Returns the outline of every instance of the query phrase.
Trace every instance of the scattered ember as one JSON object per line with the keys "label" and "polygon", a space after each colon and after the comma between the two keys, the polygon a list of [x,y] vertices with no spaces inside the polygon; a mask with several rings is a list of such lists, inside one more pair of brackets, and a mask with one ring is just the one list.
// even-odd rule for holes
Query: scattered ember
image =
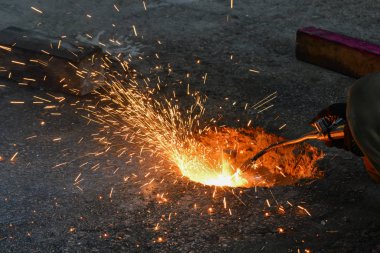
{"label": "scattered ember", "polygon": [[37,8],[32,6],[31,9],[40,14],[43,14],[43,10],[42,12],[41,10]]}
{"label": "scattered ember", "polygon": [[11,162],[14,162],[16,157],[17,157],[18,153],[17,151],[14,155],[13,153],[13,155],[10,159]]}
{"label": "scattered ember", "polygon": [[161,243],[165,241],[162,237],[158,237],[157,240],[158,243]]}

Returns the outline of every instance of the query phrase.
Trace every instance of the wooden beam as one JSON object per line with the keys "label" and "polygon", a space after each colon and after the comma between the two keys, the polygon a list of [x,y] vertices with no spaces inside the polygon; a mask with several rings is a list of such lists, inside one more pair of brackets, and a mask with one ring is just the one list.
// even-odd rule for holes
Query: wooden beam
{"label": "wooden beam", "polygon": [[95,89],[102,80],[102,69],[101,67],[103,54],[101,48],[93,45],[82,43],[68,39],[55,38],[39,32],[26,30],[14,27],[8,27],[0,32],[0,76],[14,80],[22,85],[39,85],[43,84],[50,89],[57,89],[77,95],[85,95]]}
{"label": "wooden beam", "polygon": [[307,28],[302,28],[297,31],[296,46],[296,55],[297,59],[326,68],[343,74],[357,78],[361,77],[373,72],[380,72],[380,46],[363,40],[354,38],[314,27],[305,27]]}

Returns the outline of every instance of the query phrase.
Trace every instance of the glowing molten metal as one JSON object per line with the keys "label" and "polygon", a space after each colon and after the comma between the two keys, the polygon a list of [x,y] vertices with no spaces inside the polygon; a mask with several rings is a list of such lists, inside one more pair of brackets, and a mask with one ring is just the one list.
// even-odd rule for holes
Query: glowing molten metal
{"label": "glowing molten metal", "polygon": [[311,145],[305,144],[287,147],[271,152],[264,156],[254,165],[252,169],[243,173],[239,168],[244,162],[247,159],[270,144],[284,139],[283,138],[267,133],[262,129],[258,128],[244,129],[222,128],[206,131],[197,139],[202,145],[202,151],[192,155],[182,155],[176,162],[183,175],[194,181],[209,185],[236,187],[270,186],[282,184],[290,184],[302,178],[314,178],[322,176],[316,166],[316,161],[323,157],[323,154],[317,149]]}
{"label": "glowing molten metal", "polygon": [[195,155],[193,156],[179,155],[179,157],[174,157],[175,162],[183,175],[193,181],[208,185],[221,186],[238,187],[247,185],[248,181],[241,175],[239,170],[235,171],[231,166],[226,160],[221,160],[221,164],[213,166],[203,159],[201,159]]}

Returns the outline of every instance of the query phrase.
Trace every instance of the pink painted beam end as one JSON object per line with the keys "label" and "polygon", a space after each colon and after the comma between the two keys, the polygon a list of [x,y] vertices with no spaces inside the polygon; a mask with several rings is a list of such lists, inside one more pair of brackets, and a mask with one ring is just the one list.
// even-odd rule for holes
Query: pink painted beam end
{"label": "pink painted beam end", "polygon": [[380,46],[373,43],[329,31],[313,27],[300,28],[297,32],[296,45],[296,55],[297,59],[326,68],[337,72],[357,78],[373,72],[380,72]]}

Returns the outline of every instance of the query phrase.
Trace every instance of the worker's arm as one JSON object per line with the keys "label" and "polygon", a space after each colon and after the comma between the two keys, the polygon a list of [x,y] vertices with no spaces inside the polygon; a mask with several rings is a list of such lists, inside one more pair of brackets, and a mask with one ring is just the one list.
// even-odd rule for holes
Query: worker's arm
{"label": "worker's arm", "polygon": [[[358,156],[362,157],[365,166],[368,173],[374,182],[380,183],[380,173],[374,166],[367,157],[362,152],[356,143],[353,137],[350,129],[348,124],[345,124],[344,133],[344,138],[336,140],[328,140],[324,143],[329,147],[341,148],[351,152]],[[310,124],[312,124],[321,118],[325,118],[330,124],[339,118],[346,120],[346,103],[336,103],[338,104],[333,104],[319,112],[316,117],[311,120]]]}

